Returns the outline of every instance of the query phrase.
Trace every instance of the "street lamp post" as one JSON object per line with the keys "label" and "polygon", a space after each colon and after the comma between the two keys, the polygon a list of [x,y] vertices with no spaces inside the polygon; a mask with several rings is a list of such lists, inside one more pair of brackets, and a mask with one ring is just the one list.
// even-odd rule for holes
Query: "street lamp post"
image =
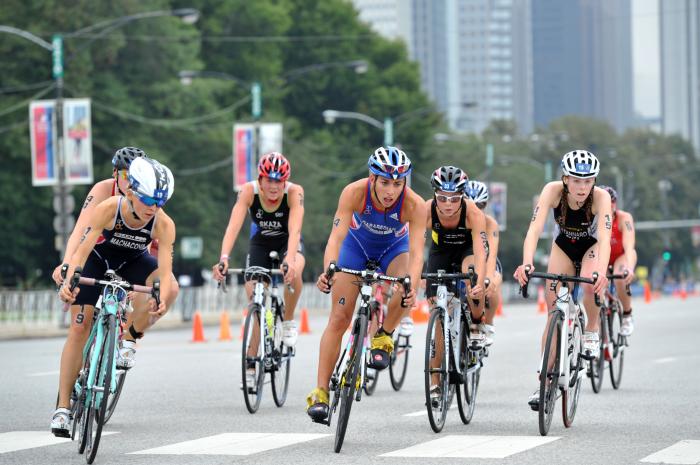
{"label": "street lamp post", "polygon": [[68,201],[69,190],[65,178],[65,160],[63,150],[63,87],[64,64],[63,41],[63,36],[72,38],[84,36],[95,31],[99,31],[91,37],[89,41],[77,51],[81,50],[94,40],[115,29],[135,20],[164,16],[174,16],[179,17],[185,22],[189,24],[196,22],[199,16],[198,10],[189,8],[153,11],[124,16],[119,18],[103,21],[67,34],[53,34],[51,44],[28,31],[0,24],[0,32],[16,35],[26,39],[38,45],[52,53],[52,76],[55,82],[54,130],[56,135],[57,172],[57,184],[54,188],[54,208],[59,217],[57,223],[59,231],[56,240],[56,248],[60,253],[64,254],[69,235],[69,219],[72,212],[72,206],[69,212],[68,204],[74,204]]}

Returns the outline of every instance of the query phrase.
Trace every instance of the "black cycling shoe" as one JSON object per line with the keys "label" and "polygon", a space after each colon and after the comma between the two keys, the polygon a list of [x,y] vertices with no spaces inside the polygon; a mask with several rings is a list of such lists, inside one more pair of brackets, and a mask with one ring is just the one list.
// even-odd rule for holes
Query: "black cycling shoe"
{"label": "black cycling shoe", "polygon": [[311,418],[314,422],[325,423],[328,417],[329,411],[329,405],[325,403],[319,402],[314,404],[307,409],[307,413]]}
{"label": "black cycling shoe", "polygon": [[390,355],[387,351],[380,349],[372,349],[371,352],[370,361],[367,366],[371,368],[375,369],[379,371],[384,369],[388,367],[390,363]]}

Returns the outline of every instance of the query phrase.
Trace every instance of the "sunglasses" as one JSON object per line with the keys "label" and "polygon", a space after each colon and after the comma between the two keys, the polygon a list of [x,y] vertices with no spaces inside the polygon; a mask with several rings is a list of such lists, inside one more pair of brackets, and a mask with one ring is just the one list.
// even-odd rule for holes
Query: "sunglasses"
{"label": "sunglasses", "polygon": [[436,193],[435,197],[438,202],[445,203],[449,202],[450,203],[455,203],[459,202],[462,198],[462,195],[455,195],[449,196],[437,194]]}
{"label": "sunglasses", "polygon": [[163,207],[166,202],[166,199],[158,199],[148,196],[142,194],[136,191],[131,190],[137,198],[138,198],[140,202],[149,207],[155,205],[160,208]]}
{"label": "sunglasses", "polygon": [[406,172],[407,172],[410,167],[409,165],[404,165],[398,166],[387,164],[384,165],[384,170],[390,174],[395,174],[393,173],[402,174]]}

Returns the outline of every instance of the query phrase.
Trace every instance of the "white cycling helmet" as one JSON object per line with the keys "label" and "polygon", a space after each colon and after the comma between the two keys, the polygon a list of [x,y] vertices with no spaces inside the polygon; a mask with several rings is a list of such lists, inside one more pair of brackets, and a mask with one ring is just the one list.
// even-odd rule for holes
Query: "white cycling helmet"
{"label": "white cycling helmet", "polygon": [[593,153],[583,150],[574,150],[565,154],[561,162],[561,167],[564,175],[584,179],[597,177],[600,170],[600,163]]}
{"label": "white cycling helmet", "polygon": [[392,146],[378,147],[373,154],[369,156],[368,165],[369,170],[375,175],[395,180],[403,178],[410,174],[412,167],[410,160],[402,150]]}
{"label": "white cycling helmet", "polygon": [[130,184],[130,188],[139,198],[145,205],[156,205],[161,208],[171,197],[174,191],[174,178],[170,169],[166,166],[150,158],[136,158],[130,164],[128,176]]}
{"label": "white cycling helmet", "polygon": [[431,185],[434,191],[440,190],[453,193],[457,192],[461,193],[464,191],[468,178],[466,174],[459,167],[449,166],[442,166],[435,170],[431,178]]}
{"label": "white cycling helmet", "polygon": [[465,190],[467,197],[473,200],[477,204],[483,203],[484,205],[489,199],[489,194],[488,189],[485,183],[473,180],[470,180]]}

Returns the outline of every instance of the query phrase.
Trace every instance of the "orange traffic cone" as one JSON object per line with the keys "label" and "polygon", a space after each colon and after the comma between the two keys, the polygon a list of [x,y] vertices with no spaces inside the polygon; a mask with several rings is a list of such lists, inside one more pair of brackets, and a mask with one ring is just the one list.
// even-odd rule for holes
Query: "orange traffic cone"
{"label": "orange traffic cone", "polygon": [[688,295],[685,284],[681,285],[680,296],[682,300],[686,300]]}
{"label": "orange traffic cone", "polygon": [[644,283],[644,299],[645,303],[650,303],[652,298],[650,285],[648,281]]}
{"label": "orange traffic cone", "polygon": [[240,335],[239,339],[243,340],[244,335],[245,325],[245,321],[247,317],[248,312],[247,308],[243,309],[241,318]]}
{"label": "orange traffic cone", "polygon": [[544,286],[540,285],[538,288],[538,313],[543,314],[541,313],[546,313],[546,304]]}
{"label": "orange traffic cone", "polygon": [[220,318],[220,328],[219,341],[228,341],[232,340],[229,324],[229,319],[227,311],[222,311]]}
{"label": "orange traffic cone", "polygon": [[499,301],[499,304],[495,313],[495,316],[504,316],[504,314],[502,308],[502,301]]}
{"label": "orange traffic cone", "polygon": [[196,311],[193,318],[193,334],[191,342],[206,342],[204,335],[202,319],[200,311]]}
{"label": "orange traffic cone", "polygon": [[300,334],[311,334],[308,315],[308,311],[306,308],[302,308],[300,318],[301,316]]}

